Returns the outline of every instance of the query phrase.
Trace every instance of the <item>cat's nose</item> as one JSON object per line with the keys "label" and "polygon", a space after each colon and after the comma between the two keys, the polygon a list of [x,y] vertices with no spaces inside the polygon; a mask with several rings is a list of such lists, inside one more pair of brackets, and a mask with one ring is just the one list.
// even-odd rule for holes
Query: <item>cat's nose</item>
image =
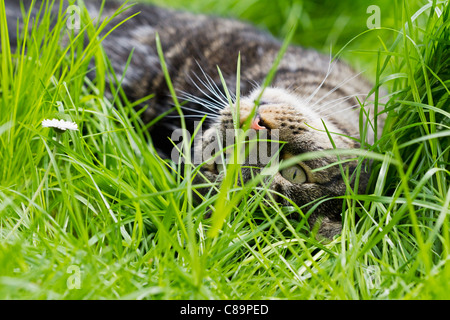
{"label": "cat's nose", "polygon": [[259,131],[257,130],[262,130],[267,128],[259,123],[261,122],[261,118],[259,114],[257,114],[254,118],[251,123],[250,128]]}

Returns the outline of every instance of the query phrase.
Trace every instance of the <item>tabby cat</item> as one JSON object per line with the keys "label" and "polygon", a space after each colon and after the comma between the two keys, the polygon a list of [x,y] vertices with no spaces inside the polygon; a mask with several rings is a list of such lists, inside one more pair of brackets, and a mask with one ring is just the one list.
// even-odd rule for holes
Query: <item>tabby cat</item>
{"label": "tabby cat", "polygon": [[[360,105],[357,98],[362,102],[372,86],[345,64],[337,61],[331,63],[330,58],[315,51],[297,46],[289,46],[278,66],[271,85],[261,93],[261,86],[270,69],[281,47],[281,42],[270,35],[246,23],[234,20],[163,9],[152,5],[136,4],[120,14],[109,24],[110,28],[131,15],[141,12],[111,33],[103,42],[103,46],[118,76],[123,74],[130,51],[134,49],[122,86],[128,98],[135,101],[154,92],[154,97],[145,103],[149,105],[141,115],[146,124],[173,107],[173,101],[170,95],[157,53],[155,38],[159,34],[169,74],[178,95],[186,99],[184,107],[188,129],[192,132],[196,121],[207,115],[202,136],[195,149],[199,153],[216,137],[224,137],[227,129],[233,129],[233,113],[234,105],[230,106],[217,70],[218,65],[230,92],[236,87],[236,67],[239,53],[241,62],[240,81],[240,125],[244,123],[251,114],[250,127],[258,132],[277,133],[277,139],[284,142],[279,158],[285,159],[311,151],[319,151],[333,148],[324,126],[331,134],[336,148],[345,149],[359,148]],[[274,173],[270,178],[270,188],[273,192],[273,197],[283,205],[290,205],[283,195],[301,207],[320,198],[331,198],[345,194],[346,187],[339,166],[331,166],[319,171],[313,170],[326,166],[335,161],[335,157],[326,156],[299,163]],[[341,232],[342,199],[330,199],[320,203],[308,220],[310,226],[320,221],[319,234],[330,239]],[[159,121],[150,128],[154,144],[160,154],[169,157],[174,148],[168,138],[180,125],[180,119],[168,116]],[[123,4],[107,0],[104,9],[100,14],[101,1],[84,0],[91,18],[102,20],[111,15]],[[216,161],[208,163],[201,168],[202,175],[209,180],[221,182],[224,175],[221,166]],[[18,1],[6,1],[9,30],[16,30],[15,22],[21,15]],[[360,191],[364,192],[367,182],[367,172],[360,176]],[[348,162],[343,167],[351,173],[356,169],[356,162]],[[251,179],[251,169],[244,166],[242,172],[244,179]],[[368,132],[367,137],[369,143],[373,142],[373,132]],[[257,112],[253,112],[255,105],[255,100],[259,100]],[[10,32],[13,47],[15,32]],[[31,1],[24,1],[25,9]],[[196,178],[199,183],[204,178]]]}

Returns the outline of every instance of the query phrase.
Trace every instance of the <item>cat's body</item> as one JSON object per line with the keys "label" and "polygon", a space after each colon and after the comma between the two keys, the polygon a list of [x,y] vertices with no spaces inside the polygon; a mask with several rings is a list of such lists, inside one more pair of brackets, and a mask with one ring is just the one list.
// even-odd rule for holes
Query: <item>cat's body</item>
{"label": "cat's body", "polygon": [[[236,67],[239,53],[241,58],[241,121],[247,117],[259,92],[259,88],[268,73],[281,46],[280,41],[248,24],[233,20],[175,11],[139,4],[125,11],[110,23],[111,27],[136,12],[141,12],[111,33],[103,42],[104,49],[119,76],[123,73],[130,51],[135,49],[122,86],[130,100],[136,100],[153,93],[154,97],[147,102],[149,106],[143,114],[144,121],[148,122],[174,106],[161,67],[156,48],[155,33],[159,34],[170,76],[179,96],[188,94],[192,100],[205,99],[201,105],[188,100],[186,114],[195,115],[210,113],[209,104],[222,105],[223,111],[215,111],[216,115],[208,118],[210,129],[205,131],[205,137],[211,136],[213,129],[223,130],[232,128],[230,108],[220,101],[219,97],[222,86],[217,69],[217,65],[225,78],[227,86],[233,92],[236,85]],[[332,146],[326,133],[318,131],[312,128],[323,130],[322,118],[330,132],[343,134],[332,136],[337,147],[345,149],[358,148],[359,142],[341,135],[359,138],[360,108],[356,95],[362,100],[372,87],[345,64],[337,62],[330,65],[330,57],[296,46],[290,46],[283,57],[270,87],[264,92],[258,112],[258,121],[251,123],[259,130],[280,130],[280,139],[287,142],[280,157],[285,158],[306,152],[331,149]],[[346,191],[338,165],[315,173],[310,170],[329,164],[334,158],[322,158],[301,163],[297,169],[305,175],[305,180],[299,183],[290,182],[280,173],[275,174],[271,188],[287,196],[300,206],[318,198],[342,195]],[[328,237],[338,234],[342,200],[329,200],[320,205],[310,219],[311,224],[320,216],[325,217],[321,233]],[[179,125],[179,119],[168,118],[160,121],[150,128],[152,135],[157,135],[157,139],[153,139],[155,146],[162,154],[170,155],[173,147],[168,138]],[[221,179],[221,174],[212,166],[206,165],[203,169],[204,174],[213,181]],[[92,18],[97,18],[100,1],[84,1]],[[121,4],[107,1],[101,19],[112,14]],[[6,0],[7,16],[14,15],[19,5]],[[186,117],[189,129],[193,130],[193,121],[201,118]],[[208,88],[208,80],[213,91],[218,91],[216,96]],[[355,165],[349,164],[350,172]],[[363,178],[360,186],[365,187]]]}

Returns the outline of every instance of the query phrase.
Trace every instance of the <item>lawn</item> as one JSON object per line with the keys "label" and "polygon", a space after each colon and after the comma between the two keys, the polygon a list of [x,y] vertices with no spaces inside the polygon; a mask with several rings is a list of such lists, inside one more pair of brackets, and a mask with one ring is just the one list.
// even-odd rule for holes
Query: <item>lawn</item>
{"label": "lawn", "polygon": [[[359,154],[360,159],[373,158],[371,179],[367,194],[356,194],[350,188],[344,198],[343,233],[332,241],[320,242],[304,231],[305,222],[288,219],[293,208],[263,205],[264,188],[255,193],[251,185],[238,187],[232,183],[222,185],[219,193],[208,197],[200,204],[193,202],[195,187],[190,178],[197,172],[193,166],[181,168],[158,157],[144,124],[132,107],[142,102],[119,99],[121,75],[114,75],[95,35],[104,25],[88,25],[78,38],[73,33],[67,45],[60,46],[62,36],[69,31],[63,13],[53,32],[48,32],[49,10],[41,10],[42,23],[23,36],[17,52],[11,52],[7,34],[4,1],[0,0],[0,299],[450,299],[449,169],[450,126],[450,6],[448,1],[372,1],[376,11],[368,11],[367,1],[295,0],[291,1],[237,0],[153,1],[160,5],[248,20],[284,40],[294,23],[299,22],[291,42],[340,56],[374,83],[375,97],[387,114],[386,126],[379,140]],[[42,120],[52,118],[74,121],[80,130],[61,133],[42,126]],[[104,77],[117,77],[113,98],[104,96]],[[211,205],[224,215],[224,220],[212,221],[204,218]],[[86,76],[91,58],[95,58],[98,78],[91,82]],[[85,35],[91,40],[87,47],[83,41]]]}

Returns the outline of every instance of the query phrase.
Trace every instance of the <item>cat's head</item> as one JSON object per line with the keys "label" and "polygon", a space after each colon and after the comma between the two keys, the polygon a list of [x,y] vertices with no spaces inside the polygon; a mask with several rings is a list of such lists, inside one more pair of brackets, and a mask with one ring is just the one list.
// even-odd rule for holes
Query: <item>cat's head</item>
{"label": "cat's head", "polygon": [[[293,205],[284,196],[300,207],[311,204],[303,208],[305,212],[318,201],[322,201],[315,209],[309,220],[313,224],[319,216],[337,223],[340,219],[342,199],[323,200],[327,198],[344,195],[347,188],[339,165],[328,166],[338,160],[335,155],[325,155],[321,157],[297,162],[291,166],[273,171],[274,162],[268,163],[268,156],[277,156],[280,163],[293,157],[310,152],[318,152],[335,148],[340,149],[348,149],[359,148],[358,136],[359,132],[358,122],[359,108],[349,110],[343,115],[338,113],[324,118],[319,106],[315,106],[293,92],[283,89],[269,87],[265,89],[260,100],[259,107],[255,110],[255,102],[260,94],[260,89],[256,90],[246,97],[241,97],[239,105],[239,126],[242,127],[248,120],[251,134],[246,135],[251,138],[259,137],[259,143],[267,142],[267,147],[264,151],[258,146],[250,150],[242,165],[242,176],[245,182],[265,167],[272,166],[272,173],[268,178],[273,197],[282,205]],[[203,160],[210,160],[201,167],[201,175],[197,175],[196,182],[204,181],[203,175],[207,180],[220,183],[224,177],[223,159],[229,157],[234,149],[229,145],[236,141],[229,138],[234,136],[236,116],[232,114],[236,107],[227,105],[221,111],[215,122],[205,131],[195,148],[195,154],[202,153]],[[356,167],[357,161],[343,163],[342,168],[351,175]],[[322,230],[324,235],[330,237],[339,232],[339,226],[333,225],[331,230]],[[365,177],[361,177],[361,188],[365,187]],[[205,194],[211,190],[205,188],[200,191]],[[273,153],[273,144],[277,146],[277,152]],[[222,154],[216,151],[228,147]],[[269,144],[265,139],[273,140]],[[330,228],[329,224],[323,228]]]}

